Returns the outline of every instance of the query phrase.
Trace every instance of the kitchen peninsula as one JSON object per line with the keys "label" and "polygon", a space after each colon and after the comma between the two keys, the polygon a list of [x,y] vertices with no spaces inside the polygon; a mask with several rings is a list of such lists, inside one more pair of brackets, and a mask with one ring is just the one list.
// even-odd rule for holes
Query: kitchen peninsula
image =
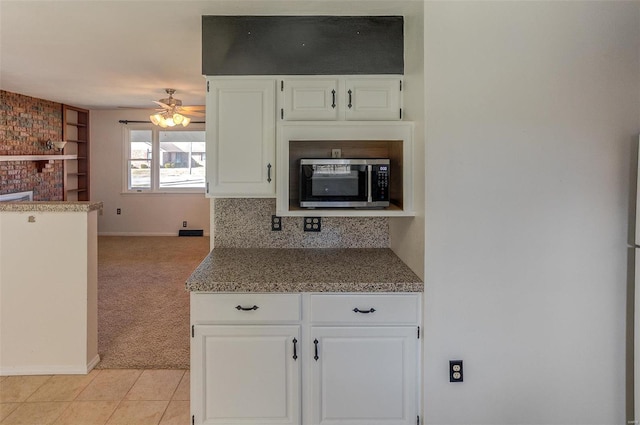
{"label": "kitchen peninsula", "polygon": [[254,423],[286,424],[361,423],[375,419],[376,424],[413,425],[420,410],[419,371],[422,281],[388,248],[214,248],[187,281],[185,286],[191,293],[191,407],[193,424]]}
{"label": "kitchen peninsula", "polygon": [[103,207],[102,202],[7,202],[0,205],[0,375],[67,374],[86,374],[99,362],[97,342],[97,216]]}

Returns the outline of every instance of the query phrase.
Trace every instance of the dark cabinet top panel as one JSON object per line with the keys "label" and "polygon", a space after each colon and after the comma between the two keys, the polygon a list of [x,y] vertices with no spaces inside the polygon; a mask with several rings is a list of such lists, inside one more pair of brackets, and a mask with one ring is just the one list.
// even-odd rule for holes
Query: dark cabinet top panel
{"label": "dark cabinet top panel", "polygon": [[404,74],[403,16],[229,16],[207,15],[202,17],[202,74],[207,75],[340,75],[363,74]]}

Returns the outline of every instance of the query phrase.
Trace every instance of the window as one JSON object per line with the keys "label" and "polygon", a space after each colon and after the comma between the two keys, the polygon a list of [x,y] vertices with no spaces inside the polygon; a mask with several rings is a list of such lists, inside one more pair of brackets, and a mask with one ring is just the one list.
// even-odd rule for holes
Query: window
{"label": "window", "polygon": [[141,126],[128,125],[125,129],[126,171],[126,183],[125,192],[202,192],[205,186],[206,153],[205,148],[205,132],[203,127],[193,124],[187,129],[174,130],[152,127],[147,125]]}

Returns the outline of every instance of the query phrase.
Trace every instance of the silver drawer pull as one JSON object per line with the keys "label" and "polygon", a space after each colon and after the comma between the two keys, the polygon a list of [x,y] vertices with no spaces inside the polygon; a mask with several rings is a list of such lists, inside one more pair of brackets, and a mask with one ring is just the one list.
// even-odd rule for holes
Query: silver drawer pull
{"label": "silver drawer pull", "polygon": [[370,308],[369,310],[361,310],[357,308],[355,308],[352,310],[356,313],[361,313],[365,314],[372,313],[376,311],[374,308]]}
{"label": "silver drawer pull", "polygon": [[240,311],[250,311],[257,310],[259,307],[256,305],[251,306],[253,307],[243,307],[240,305],[239,305],[235,307],[235,308]]}

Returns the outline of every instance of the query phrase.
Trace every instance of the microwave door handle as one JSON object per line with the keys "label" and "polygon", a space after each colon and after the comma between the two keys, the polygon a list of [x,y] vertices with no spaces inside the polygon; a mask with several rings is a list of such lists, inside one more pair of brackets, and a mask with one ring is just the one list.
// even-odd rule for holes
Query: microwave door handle
{"label": "microwave door handle", "polygon": [[373,201],[372,196],[372,165],[368,164],[370,165],[367,165],[367,200],[370,204]]}

